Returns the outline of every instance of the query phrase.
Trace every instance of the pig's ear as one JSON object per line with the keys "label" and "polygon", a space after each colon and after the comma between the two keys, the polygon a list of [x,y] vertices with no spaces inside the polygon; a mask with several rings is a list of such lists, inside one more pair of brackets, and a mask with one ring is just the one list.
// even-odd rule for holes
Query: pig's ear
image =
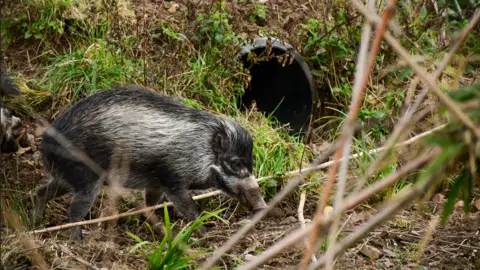
{"label": "pig's ear", "polygon": [[217,176],[217,175],[221,175],[221,170],[218,166],[214,165],[211,165],[210,168],[210,170],[214,178],[218,177]]}
{"label": "pig's ear", "polygon": [[226,152],[226,142],[224,137],[219,133],[218,133],[214,136],[213,143],[213,149],[216,154]]}

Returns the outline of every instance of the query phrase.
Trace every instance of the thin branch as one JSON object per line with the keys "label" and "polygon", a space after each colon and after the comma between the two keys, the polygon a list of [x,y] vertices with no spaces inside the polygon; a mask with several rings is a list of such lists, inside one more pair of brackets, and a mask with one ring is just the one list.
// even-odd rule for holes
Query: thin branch
{"label": "thin branch", "polygon": [[428,243],[431,239],[432,235],[440,221],[439,217],[438,216],[434,216],[430,222],[427,230],[425,233],[424,237],[421,238],[419,246],[417,252],[414,257],[413,259],[417,261],[419,261],[423,255],[426,247]]}
{"label": "thin branch", "polygon": [[[363,98],[370,75],[369,73],[373,70],[373,66],[375,62],[375,57],[379,50],[380,44],[381,43],[383,30],[378,31],[375,39],[373,45],[370,58],[368,60],[368,47],[371,31],[371,24],[366,20],[365,20],[362,37],[354,85],[352,105],[360,107],[361,103],[355,104],[356,98],[363,101]],[[338,176],[337,191],[335,197],[335,202],[334,207],[339,208],[343,203],[343,199],[348,171],[348,159],[341,160],[340,171]],[[340,220],[340,216],[334,219],[331,227],[329,233],[332,237],[330,237],[330,244],[327,253],[327,265],[326,269],[331,269],[333,262],[332,250],[336,244],[336,233]],[[347,118],[346,124],[351,127],[344,130],[346,138],[346,142],[343,147],[342,157],[350,155],[353,132],[353,128],[355,125],[356,119],[356,115],[352,116],[350,114],[351,118]],[[368,2],[369,10],[374,10],[374,1],[370,0]],[[302,260],[302,269],[306,269],[307,265],[307,260]],[[383,25],[384,27],[389,20],[382,20]],[[387,9],[391,8],[391,4],[390,0]],[[316,239],[312,239],[312,245]],[[307,247],[310,249],[312,248],[309,244]],[[309,256],[310,252],[307,252],[307,256]],[[384,15],[388,15],[386,11]]]}
{"label": "thin branch", "polygon": [[[296,187],[302,182],[305,176],[302,171],[302,174],[300,174],[293,179],[289,181],[287,185],[282,189],[278,195],[274,197],[272,201],[268,203],[268,207],[255,214],[250,223],[249,223],[244,226],[231,237],[229,239],[223,246],[214,253],[214,255],[201,266],[200,269],[209,269],[213,267],[214,263],[220,259],[223,254],[224,254],[247,233],[274,207],[282,200]],[[318,162],[318,158],[315,162]]]}
{"label": "thin branch", "polygon": [[[306,193],[304,190],[300,195],[300,199],[298,208],[297,213],[298,213],[298,217],[301,228],[305,229],[306,227],[304,215],[304,207],[306,199]],[[314,262],[318,261],[317,260],[315,255],[313,253],[311,261]],[[305,244],[306,246],[308,243],[308,239],[306,238],[303,240]]]}
{"label": "thin branch", "polygon": [[[374,11],[373,9],[368,9],[362,4],[357,0],[351,0],[351,2],[358,10],[361,13],[367,18],[370,23],[380,24],[382,20]],[[395,35],[399,36],[402,35],[402,31],[400,26],[393,21],[389,21],[388,23],[389,29],[393,31]],[[369,16],[365,15],[367,14],[371,15]]]}
{"label": "thin branch", "polygon": [[32,237],[27,235],[25,232],[25,228],[18,214],[14,212],[11,208],[7,206],[2,196],[0,200],[2,208],[2,213],[6,222],[7,222],[8,226],[18,233],[19,241],[26,251],[26,255],[29,259],[34,267],[39,269],[44,270],[50,269],[50,267],[46,262],[44,258],[39,254],[38,250],[38,246]]}
{"label": "thin branch", "polygon": [[267,261],[290,246],[301,240],[313,231],[315,227],[320,227],[319,232],[324,236],[326,231],[328,231],[332,218],[343,213],[347,210],[354,208],[380,191],[385,188],[392,185],[400,179],[404,177],[414,170],[424,165],[435,157],[439,153],[425,154],[405,165],[395,173],[377,182],[373,185],[363,190],[357,195],[352,195],[340,209],[335,209],[323,218],[318,220],[314,220],[304,229],[300,228],[281,240],[276,244],[260,254],[259,254],[257,258],[241,266],[238,270],[244,270],[255,269],[259,266]]}
{"label": "thin branch", "polygon": [[[354,91],[351,104],[348,113],[345,124],[344,123],[342,133],[340,140],[335,156],[336,163],[330,168],[328,181],[327,179],[322,190],[322,197],[314,219],[320,219],[323,215],[323,210],[327,204],[339,166],[338,161],[342,156],[347,156],[350,148],[351,138],[358,112],[361,106],[365,94],[365,90],[371,73],[374,69],[376,57],[379,51],[382,40],[387,27],[388,22],[393,15],[395,0],[389,0],[382,19],[382,21],[377,30],[373,44],[369,56],[366,71],[362,74],[362,72],[357,73],[363,75],[360,83],[356,83],[357,88]],[[307,245],[304,257],[300,265],[300,269],[304,270],[306,269],[311,256],[311,249],[313,245],[317,240],[318,230],[314,230],[312,234],[308,245]],[[345,178],[340,178],[339,189],[338,197],[343,196],[343,190]],[[357,67],[362,69],[362,66]]]}
{"label": "thin branch", "polygon": [[61,246],[62,251],[68,254],[73,257],[76,261],[87,267],[88,269],[95,270],[101,270],[101,269],[91,263],[76,255],[69,249],[65,246]]}

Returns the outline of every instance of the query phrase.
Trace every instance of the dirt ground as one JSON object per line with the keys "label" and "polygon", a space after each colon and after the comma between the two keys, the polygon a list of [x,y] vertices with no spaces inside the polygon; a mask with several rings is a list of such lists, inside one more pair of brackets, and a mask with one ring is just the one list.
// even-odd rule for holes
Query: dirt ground
{"label": "dirt ground", "polygon": [[[462,210],[457,210],[445,225],[439,225],[425,249],[424,255],[417,264],[414,258],[420,242],[423,237],[432,217],[441,211],[438,198],[422,206],[414,205],[403,211],[392,220],[380,227],[338,259],[337,269],[417,269],[422,266],[426,269],[480,269],[480,212],[464,214]],[[56,269],[86,269],[85,264],[78,261],[83,260],[99,268],[116,269],[146,269],[146,260],[129,250],[137,243],[124,233],[131,232],[145,240],[153,240],[152,235],[144,224],[145,219],[142,215],[118,220],[113,231],[108,231],[104,227],[84,226],[85,239],[79,243],[72,242],[66,238],[67,231],[59,231],[35,236],[38,252]],[[246,261],[259,252],[268,248],[299,227],[297,211],[298,203],[292,200],[280,204],[278,214],[268,218],[256,225],[255,230],[246,235],[222,260],[219,265],[227,269],[233,269],[239,260]],[[17,204],[22,204],[29,214],[32,206],[31,198],[39,184],[47,182],[43,171],[40,153],[37,149],[40,139],[36,133],[35,143],[31,148],[20,154],[2,154],[2,189],[7,199],[13,194],[17,199]],[[212,205],[219,207],[230,206],[223,216],[230,224],[216,221],[210,225],[208,238],[200,241],[194,248],[207,252],[215,252],[238,228],[238,222],[251,217],[248,211],[235,207],[236,203],[222,195],[201,201],[202,206]],[[23,247],[19,243],[19,239],[2,223],[2,269],[31,269]],[[302,257],[303,244],[298,244],[271,260],[259,269],[295,269]],[[67,223],[66,210],[71,196],[65,196],[54,201],[46,211],[44,226],[54,226]],[[375,213],[377,207],[364,205],[348,213],[344,219],[342,236],[346,235]],[[104,198],[99,198],[96,203],[92,212],[93,218],[98,217],[104,207]],[[316,203],[309,200],[305,207],[305,219],[311,219]],[[131,200],[120,202],[118,211],[123,212],[135,207]],[[184,221],[176,215],[174,211],[170,211],[171,219],[178,222],[180,229]],[[27,126],[30,133],[35,134],[35,124],[31,121]],[[138,194],[133,200],[142,200]]]}

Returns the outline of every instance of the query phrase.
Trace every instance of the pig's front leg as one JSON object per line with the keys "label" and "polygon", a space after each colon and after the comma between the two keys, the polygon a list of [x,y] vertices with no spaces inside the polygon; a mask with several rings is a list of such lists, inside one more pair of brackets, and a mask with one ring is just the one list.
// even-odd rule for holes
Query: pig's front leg
{"label": "pig's front leg", "polygon": [[[194,221],[201,215],[201,210],[197,203],[195,202],[189,194],[187,188],[179,188],[175,189],[165,189],[165,194],[169,201],[172,202],[176,210],[189,221]],[[207,229],[203,226],[202,226],[197,229],[197,233],[201,236],[203,236],[207,233]]]}

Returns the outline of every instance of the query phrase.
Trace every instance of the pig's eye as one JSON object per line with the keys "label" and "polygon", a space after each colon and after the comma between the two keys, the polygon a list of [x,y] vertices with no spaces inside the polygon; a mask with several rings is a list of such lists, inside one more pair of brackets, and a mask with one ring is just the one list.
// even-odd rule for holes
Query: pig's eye
{"label": "pig's eye", "polygon": [[241,167],[241,162],[238,160],[233,160],[230,164],[231,169],[236,172],[240,171]]}

